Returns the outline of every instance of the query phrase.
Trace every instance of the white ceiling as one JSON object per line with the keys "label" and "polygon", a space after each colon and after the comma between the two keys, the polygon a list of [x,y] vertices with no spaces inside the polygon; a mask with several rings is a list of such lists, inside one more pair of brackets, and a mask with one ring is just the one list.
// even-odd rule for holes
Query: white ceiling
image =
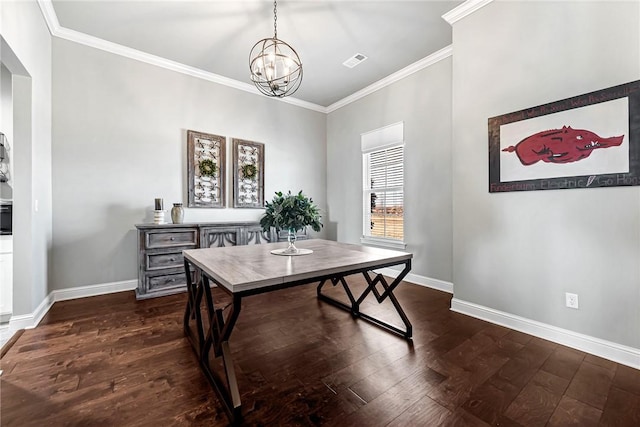
{"label": "white ceiling", "polygon": [[[293,96],[301,100],[326,107],[430,55],[451,44],[451,27],[441,16],[463,2],[455,0],[390,1],[338,0],[330,1],[310,0],[282,1],[278,2],[278,37],[296,49],[303,63],[304,76],[301,87]],[[248,55],[253,45],[260,39],[273,36],[273,2],[268,0],[196,1],[132,1],[54,0],[53,4],[60,26],[234,80],[249,83]],[[352,70],[341,64],[356,53],[364,54],[369,58]]]}

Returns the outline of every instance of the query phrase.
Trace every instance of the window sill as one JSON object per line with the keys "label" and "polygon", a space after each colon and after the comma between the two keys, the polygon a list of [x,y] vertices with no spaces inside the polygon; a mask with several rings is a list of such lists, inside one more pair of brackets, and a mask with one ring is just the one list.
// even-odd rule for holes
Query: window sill
{"label": "window sill", "polygon": [[402,250],[406,249],[406,243],[398,240],[385,239],[366,237],[360,237],[361,244],[378,247],[391,249]]}

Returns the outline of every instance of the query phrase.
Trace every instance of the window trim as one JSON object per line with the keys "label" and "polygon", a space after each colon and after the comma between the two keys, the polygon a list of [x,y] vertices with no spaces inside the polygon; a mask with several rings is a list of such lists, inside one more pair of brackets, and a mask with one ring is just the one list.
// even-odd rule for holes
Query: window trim
{"label": "window trim", "polygon": [[402,250],[406,249],[407,243],[403,241],[396,239],[375,237],[365,236],[360,237],[360,242],[365,245],[370,246],[386,248],[393,249],[400,249]]}
{"label": "window trim", "polygon": [[[362,164],[362,203],[361,208],[362,228],[361,243],[366,245],[394,249],[405,249],[407,245],[404,239],[405,235],[404,216],[403,212],[403,240],[386,237],[370,236],[366,236],[366,212],[369,193],[374,192],[367,188],[365,183],[368,175],[369,167],[366,159],[368,155],[374,152],[386,150],[398,147],[402,147],[402,153],[403,176],[402,183],[403,207],[404,209],[405,182],[404,175],[405,160],[404,151],[405,147],[404,138],[404,122],[399,122],[372,131],[361,134]],[[384,190],[388,191],[401,188],[397,187],[389,187]]]}

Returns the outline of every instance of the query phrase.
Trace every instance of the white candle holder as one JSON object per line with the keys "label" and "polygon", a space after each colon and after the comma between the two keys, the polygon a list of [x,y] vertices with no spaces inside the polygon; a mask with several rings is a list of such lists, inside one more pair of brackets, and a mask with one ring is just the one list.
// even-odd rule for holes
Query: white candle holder
{"label": "white candle holder", "polygon": [[164,224],[165,222],[165,211],[163,210],[154,210],[154,224]]}

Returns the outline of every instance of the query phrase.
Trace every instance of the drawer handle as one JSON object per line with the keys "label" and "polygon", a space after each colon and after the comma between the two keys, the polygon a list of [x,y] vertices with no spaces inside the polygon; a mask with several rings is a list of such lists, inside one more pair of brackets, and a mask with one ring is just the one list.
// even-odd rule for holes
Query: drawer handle
{"label": "drawer handle", "polygon": [[173,241],[176,239],[174,237],[170,237],[170,240]]}
{"label": "drawer handle", "polygon": [[170,261],[173,261],[171,262],[175,261],[175,259],[173,256],[171,259],[170,257]]}

